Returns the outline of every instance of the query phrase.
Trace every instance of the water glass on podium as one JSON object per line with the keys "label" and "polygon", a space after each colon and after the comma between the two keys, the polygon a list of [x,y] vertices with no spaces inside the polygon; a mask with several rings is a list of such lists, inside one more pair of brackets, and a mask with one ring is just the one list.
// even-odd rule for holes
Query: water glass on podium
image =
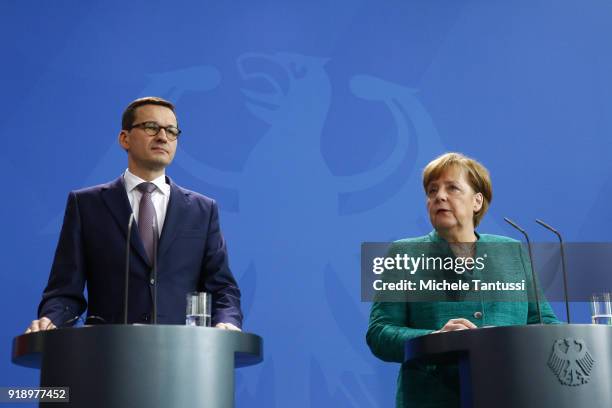
{"label": "water glass on podium", "polygon": [[592,323],[595,324],[608,325],[612,325],[612,293],[599,293],[591,295],[591,305]]}
{"label": "water glass on podium", "polygon": [[194,326],[211,327],[211,294],[204,292],[191,292],[187,294],[186,301],[186,326]]}

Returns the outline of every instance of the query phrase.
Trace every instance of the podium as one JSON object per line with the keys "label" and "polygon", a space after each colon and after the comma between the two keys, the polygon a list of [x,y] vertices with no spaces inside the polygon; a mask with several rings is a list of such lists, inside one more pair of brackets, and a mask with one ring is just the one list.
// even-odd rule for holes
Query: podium
{"label": "podium", "polygon": [[12,362],[18,365],[40,369],[40,385],[44,387],[69,387],[70,402],[59,404],[68,407],[106,408],[137,407],[210,407],[234,407],[234,368],[257,364],[263,360],[262,338],[253,334],[212,328],[169,325],[101,325],[59,329],[16,336],[13,341]]}
{"label": "podium", "polygon": [[459,370],[462,407],[487,408],[525,408],[532,407],[543,408],[612,407],[612,326],[571,324],[573,325],[537,325],[482,328],[427,335],[407,341],[405,345],[405,362],[417,361],[428,364],[458,364]]}

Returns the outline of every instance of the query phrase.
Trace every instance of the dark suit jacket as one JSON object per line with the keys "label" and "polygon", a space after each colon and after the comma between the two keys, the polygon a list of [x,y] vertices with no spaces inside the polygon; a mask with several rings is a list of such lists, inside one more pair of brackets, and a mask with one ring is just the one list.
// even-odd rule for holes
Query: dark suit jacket
{"label": "dark suit jacket", "polygon": [[[87,316],[99,316],[107,323],[123,323],[125,253],[127,226],[131,211],[122,176],[109,183],[71,192],[68,198],[63,224],[48,283],[38,310],[38,317],[47,316],[59,327],[87,310]],[[158,247],[158,324],[185,324],[186,293],[193,291],[204,291],[212,293],[212,323],[229,322],[241,328],[240,292],[229,268],[225,242],[220,230],[216,201],[200,194],[181,188],[166,178],[171,187],[169,203]],[[152,302],[151,266],[134,222],[132,229],[129,292],[129,321],[146,323],[151,320]],[[88,302],[82,293],[87,283]]]}

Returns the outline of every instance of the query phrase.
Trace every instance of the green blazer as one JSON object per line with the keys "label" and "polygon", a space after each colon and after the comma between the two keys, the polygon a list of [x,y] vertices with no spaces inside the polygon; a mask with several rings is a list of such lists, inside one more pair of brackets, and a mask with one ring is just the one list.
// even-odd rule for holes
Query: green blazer
{"label": "green blazer", "polygon": [[[384,361],[402,363],[397,383],[396,407],[459,407],[459,378],[457,365],[429,365],[417,363],[403,364],[405,342],[410,339],[429,334],[443,327],[448,320],[455,318],[466,318],[479,327],[490,326],[524,325],[538,323],[536,303],[526,301],[521,302],[451,301],[429,302],[376,302],[372,305],[366,339],[373,354]],[[491,267],[485,263],[484,276],[493,273],[492,268],[497,269],[497,273],[518,273],[526,278],[527,288],[531,290],[531,269],[528,256],[520,249],[521,245],[508,245],[508,252]],[[409,248],[418,243],[447,243],[433,230],[427,236],[396,241],[391,248],[389,256],[409,252]],[[560,323],[548,303],[541,295],[541,312],[544,323]],[[477,243],[519,243],[508,237],[484,234],[478,235]]]}

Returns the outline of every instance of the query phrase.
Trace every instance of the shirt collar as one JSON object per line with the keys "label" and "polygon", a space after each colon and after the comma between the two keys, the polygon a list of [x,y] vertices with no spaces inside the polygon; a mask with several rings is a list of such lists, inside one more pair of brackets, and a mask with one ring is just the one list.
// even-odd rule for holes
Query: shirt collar
{"label": "shirt collar", "polygon": [[[140,184],[147,181],[130,172],[128,168],[124,173],[124,180],[127,192],[129,193],[133,190]],[[150,181],[157,187],[157,191],[158,191],[165,195],[169,194],[170,187],[167,183],[165,173],[157,178]]]}

